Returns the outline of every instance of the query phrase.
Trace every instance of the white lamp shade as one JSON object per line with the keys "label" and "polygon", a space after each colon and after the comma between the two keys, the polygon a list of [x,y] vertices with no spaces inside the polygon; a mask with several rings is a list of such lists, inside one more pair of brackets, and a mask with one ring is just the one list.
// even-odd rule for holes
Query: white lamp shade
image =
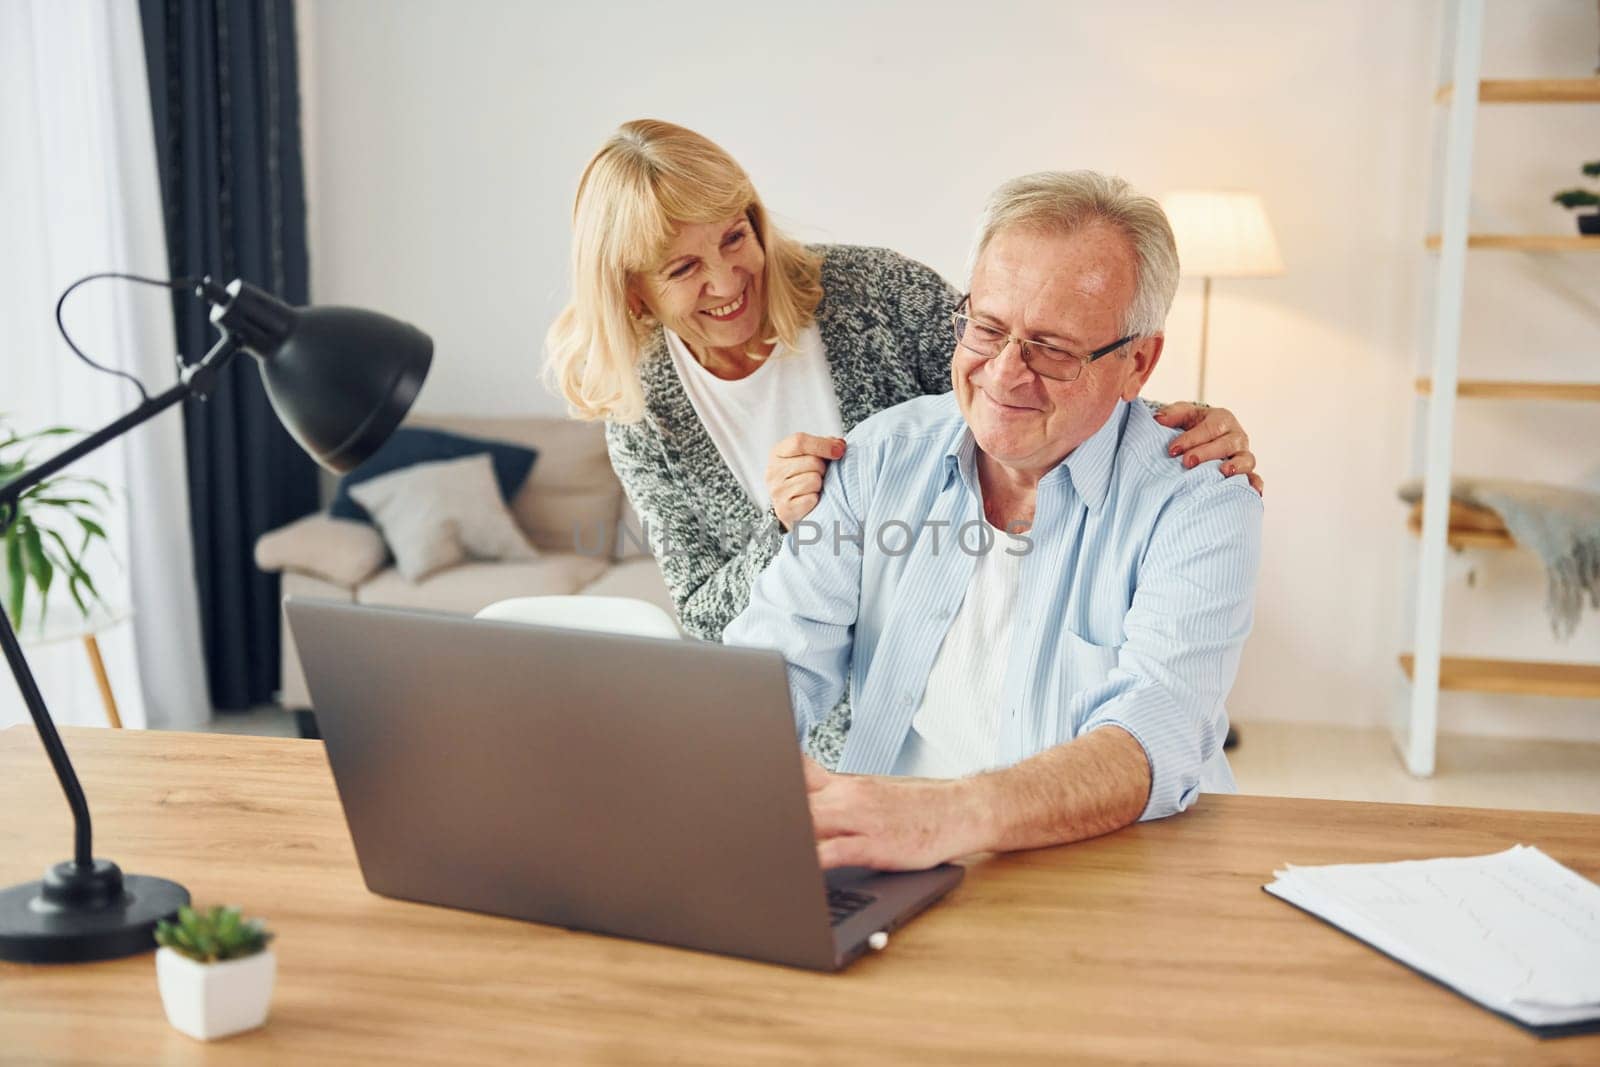
{"label": "white lamp shade", "polygon": [[1285,268],[1261,198],[1255,193],[1209,190],[1170,192],[1161,202],[1174,232],[1182,274],[1191,277],[1263,277],[1283,274]]}

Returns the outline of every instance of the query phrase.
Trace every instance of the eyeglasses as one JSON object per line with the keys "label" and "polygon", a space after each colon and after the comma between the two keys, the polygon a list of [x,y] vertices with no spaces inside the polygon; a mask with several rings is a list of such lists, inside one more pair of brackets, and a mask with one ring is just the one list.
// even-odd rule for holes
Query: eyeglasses
{"label": "eyeglasses", "polygon": [[997,358],[1008,344],[1014,341],[1018,344],[1024,364],[1041,377],[1067,382],[1077,381],[1086,365],[1112,352],[1133,340],[1135,335],[1129,335],[1082,356],[1048,343],[1016,337],[993,325],[973,318],[966,313],[969,298],[964,296],[958,308],[951,316],[955,339],[961,347],[986,358]]}

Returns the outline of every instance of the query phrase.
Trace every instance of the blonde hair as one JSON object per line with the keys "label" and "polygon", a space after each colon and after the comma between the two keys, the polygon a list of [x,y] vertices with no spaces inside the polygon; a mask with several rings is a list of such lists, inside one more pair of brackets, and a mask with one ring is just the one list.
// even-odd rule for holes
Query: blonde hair
{"label": "blonde hair", "polygon": [[630,315],[627,289],[632,276],[659,263],[679,224],[717,222],[744,213],[765,253],[764,279],[765,307],[756,337],[794,347],[821,299],[820,258],[776,229],[743,169],[721,147],[688,129],[658,120],[635,120],[622,125],[588,163],[580,180],[573,216],[572,299],[547,332],[545,379],[566,401],[572,417],[632,422],[643,416],[644,402],[638,367],[644,346],[657,323]]}
{"label": "blonde hair", "polygon": [[1178,285],[1179,263],[1173,232],[1159,202],[1135,191],[1126,180],[1089,171],[1035,173],[1007,181],[990,197],[981,218],[969,268],[969,277],[988,244],[998,232],[1012,226],[1032,227],[1067,234],[1097,222],[1109,225],[1125,235],[1135,256],[1137,289],[1126,312],[1122,332],[1141,338],[1161,334]]}

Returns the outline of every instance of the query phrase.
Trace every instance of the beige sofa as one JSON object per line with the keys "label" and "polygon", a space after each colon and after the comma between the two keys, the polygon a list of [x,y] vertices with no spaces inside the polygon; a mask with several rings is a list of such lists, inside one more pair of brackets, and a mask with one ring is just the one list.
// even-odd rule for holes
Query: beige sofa
{"label": "beige sofa", "polygon": [[[673,605],[654,559],[641,546],[638,528],[608,459],[601,425],[550,417],[430,417],[413,419],[410,424],[521,444],[539,450],[530,477],[510,507],[517,522],[541,554],[536,560],[501,562],[468,561],[412,584],[393,568],[374,528],[317,514],[261,537],[256,547],[257,563],[265,570],[282,572],[282,596],[311,596],[352,602],[473,614],[492,603],[509,597],[576,594],[632,597],[660,605],[676,618]],[[283,631],[280,705],[289,710],[308,709],[310,702],[298,656],[285,623]]]}

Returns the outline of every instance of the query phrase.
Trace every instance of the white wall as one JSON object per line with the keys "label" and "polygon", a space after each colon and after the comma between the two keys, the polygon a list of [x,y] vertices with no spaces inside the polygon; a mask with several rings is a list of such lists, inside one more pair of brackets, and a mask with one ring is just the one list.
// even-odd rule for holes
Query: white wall
{"label": "white wall", "polygon": [[[677,5],[301,0],[314,298],[399,311],[433,333],[439,353],[420,405],[428,411],[559,411],[537,382],[542,332],[563,301],[570,203],[581,166],[617,122],[642,115],[668,118],[707,133],[743,161],[775,214],[803,237],[894,246],[958,280],[978,204],[999,180],[1031,169],[1089,167],[1120,173],[1151,193],[1182,186],[1247,186],[1265,195],[1289,269],[1281,280],[1218,282],[1213,295],[1210,399],[1236,409],[1250,430],[1268,481],[1265,555],[1257,623],[1231,704],[1236,717],[1382,723],[1400,689],[1393,657],[1407,634],[1406,540],[1394,489],[1412,467],[1413,371],[1428,303],[1423,257],[1439,10],[1433,2],[1276,0],[866,4],[841,0],[723,9]],[[1554,377],[1596,377],[1597,257],[1474,259],[1467,368],[1492,374],[1496,358]],[[1487,114],[1480,135],[1479,215],[1509,228],[1563,232],[1572,225],[1547,195],[1571,179],[1600,118],[1592,107]],[[1490,411],[1479,406],[1461,414],[1462,459],[1484,474],[1595,474],[1593,415],[1518,405]],[[1556,650],[1545,636],[1538,567],[1520,558],[1482,562],[1473,594],[1451,615],[1466,650],[1598,659],[1600,626],[1588,619],[1571,647]],[[1593,0],[1492,1],[1487,72],[1579,76],[1593,68],[1597,30]],[[1444,727],[1600,737],[1594,703],[1446,698]],[[1199,286],[1185,282],[1169,325],[1170,347],[1149,391],[1165,399],[1193,393]]]}

